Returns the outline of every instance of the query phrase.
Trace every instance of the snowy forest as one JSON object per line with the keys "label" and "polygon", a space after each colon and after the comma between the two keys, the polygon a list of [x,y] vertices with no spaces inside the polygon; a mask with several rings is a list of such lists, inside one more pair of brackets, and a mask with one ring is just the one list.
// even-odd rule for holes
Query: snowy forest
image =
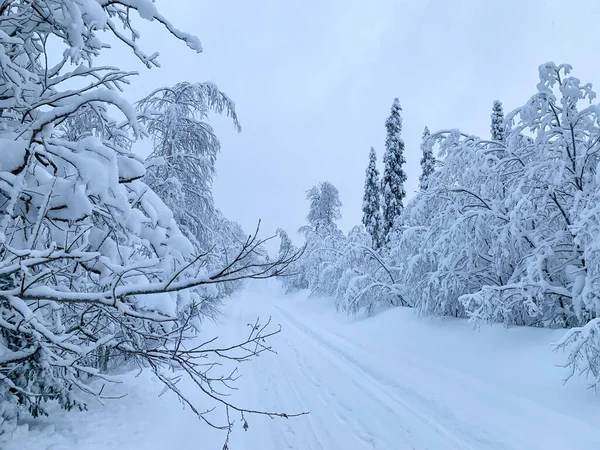
{"label": "snowy forest", "polygon": [[[116,403],[134,416],[132,380],[144,379],[155,409],[169,442],[180,438],[167,417],[167,400],[182,407],[200,436],[219,435],[208,448],[302,449],[323,448],[533,448],[525,437],[513,438],[507,430],[460,422],[459,403],[432,391],[438,379],[455,380],[443,390],[468,389],[470,382],[428,356],[398,356],[394,370],[385,365],[389,356],[368,350],[394,341],[392,326],[378,328],[378,321],[392,320],[416,341],[431,339],[427,330],[467,322],[464,341],[484,341],[500,327],[497,342],[543,329],[553,334],[539,371],[569,383],[540,381],[552,396],[582,395],[582,420],[565,410],[579,449],[599,444],[600,384],[600,109],[593,86],[575,77],[571,65],[548,62],[538,66],[538,82],[521,104],[506,112],[500,98],[489,105],[489,133],[480,137],[452,127],[431,131],[425,124],[419,149],[405,146],[402,120],[415,112],[401,107],[402,97],[390,99],[390,110],[367,112],[381,119],[382,148],[364,148],[364,172],[361,222],[346,231],[338,225],[343,213],[340,190],[325,179],[305,191],[306,222],[295,229],[278,228],[272,237],[262,232],[259,216],[249,231],[218,209],[212,190],[222,145],[210,121],[219,115],[236,134],[243,130],[234,102],[213,83],[184,79],[170,86],[142,86],[146,94],[132,103],[124,94],[138,76],[111,59],[111,47],[123,48],[147,70],[159,70],[160,58],[135,25],[144,22],[167,31],[173,46],[185,46],[191,58],[204,50],[199,39],[174,25],[165,14],[169,4],[147,0],[0,0],[0,441],[0,449],[134,448],[135,440],[88,441],[94,430],[72,433],[89,417],[100,425]],[[337,312],[320,326],[301,319],[300,309],[330,306]],[[545,427],[562,424],[557,405],[528,410]],[[407,367],[427,372],[427,382],[393,375]],[[365,340],[340,337],[345,326],[364,326]],[[407,152],[420,156],[420,173],[406,173]],[[547,433],[547,438],[557,449],[574,436]],[[158,424],[120,417],[143,428],[140,437]],[[197,448],[198,442],[188,436],[172,448]],[[408,192],[407,180],[418,178],[418,192]],[[150,149],[144,156],[135,149],[140,141]],[[494,356],[492,344],[481,352]],[[267,285],[270,293],[251,291]],[[326,382],[327,373],[341,381]]]}
{"label": "snowy forest", "polygon": [[[570,75],[571,65],[541,64],[536,92],[524,105],[505,115],[501,101],[495,101],[491,110],[490,135],[482,138],[454,129],[431,132],[426,126],[422,135],[420,190],[412,199],[406,201],[405,147],[402,138],[402,109],[396,97],[385,125],[386,134],[382,176],[380,180],[375,149],[370,149],[365,177],[362,222],[345,235],[334,224],[342,216],[338,189],[326,181],[308,190],[309,211],[306,225],[299,230],[306,238],[306,251],[293,265],[293,274],[282,279],[288,290],[305,289],[334,298],[338,310],[354,315],[363,310],[370,314],[382,307],[399,305],[414,308],[421,314],[468,318],[474,324],[499,321],[507,326],[518,325],[570,329],[558,347],[573,346],[569,361],[573,371],[591,375],[592,386],[600,387],[600,312],[598,250],[600,177],[597,173],[600,135],[597,103],[591,86]],[[282,230],[280,258],[297,251]]]}

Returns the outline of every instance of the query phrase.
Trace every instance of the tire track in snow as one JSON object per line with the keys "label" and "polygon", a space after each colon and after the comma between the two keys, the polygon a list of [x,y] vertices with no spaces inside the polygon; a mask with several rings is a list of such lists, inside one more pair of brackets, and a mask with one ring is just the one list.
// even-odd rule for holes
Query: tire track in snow
{"label": "tire track in snow", "polygon": [[[254,360],[252,365],[248,367],[245,373],[250,372],[254,386],[260,400],[260,409],[280,411],[290,413],[294,413],[308,410],[294,383],[298,376],[290,373],[286,364],[281,364],[278,359],[282,356],[292,354],[292,347],[288,341],[288,347],[279,352],[277,356],[266,353]],[[319,430],[317,425],[310,415],[287,419],[283,418],[267,419],[263,417],[268,425],[264,430],[271,435],[272,449],[277,450],[330,450],[328,443],[331,436],[324,435],[323,430]],[[254,323],[257,313],[263,322],[268,317],[256,310],[247,308],[247,302],[241,302],[243,306],[238,307],[237,311],[240,329],[245,329],[247,324]]]}
{"label": "tire track in snow", "polygon": [[[461,396],[468,398],[479,398],[481,403],[480,407],[486,409],[484,416],[494,412],[498,405],[503,405],[503,409],[522,411],[522,415],[543,416],[542,422],[574,426],[579,428],[580,424],[560,411],[551,411],[528,397],[517,396],[511,392],[507,392],[485,379],[477,378],[455,368],[442,365],[411,352],[402,353],[402,358],[406,358],[406,365],[413,369],[399,375],[400,382],[386,371],[393,372],[398,369],[385,361],[375,360],[368,347],[333,331],[319,328],[318,332],[312,330],[306,325],[291,316],[280,307],[275,306],[284,317],[294,325],[301,327],[303,331],[311,333],[315,339],[347,358],[364,371],[370,373],[371,377],[398,391],[407,393],[426,406],[431,405],[435,408],[432,412],[438,411],[437,416],[449,424],[449,429],[458,432],[476,448],[518,449],[525,448],[547,449],[549,445],[570,446],[567,440],[556,441],[549,435],[539,435],[540,429],[525,432],[515,433],[515,427],[519,422],[518,415],[510,415],[501,416],[499,421],[489,421],[486,427],[479,421],[480,415],[476,406],[467,412],[471,417],[466,420],[461,413],[438,404],[438,394],[431,392],[429,398],[420,393],[428,391],[428,386],[424,386],[424,380],[431,380],[431,374],[437,374],[438,379],[444,379],[454,396],[446,397],[446,392],[439,397],[446,399],[446,404],[452,404],[459,400],[458,407],[462,406]],[[369,366],[367,361],[372,361],[378,371]],[[584,422],[583,432],[587,429]]]}
{"label": "tire track in snow", "polygon": [[[254,388],[260,398],[256,408],[292,412],[309,409],[311,415],[287,421],[264,419],[262,446],[254,445],[247,440],[237,448],[269,450],[333,450],[468,449],[527,449],[571,448],[575,434],[590,436],[576,441],[591,444],[597,442],[595,427],[589,423],[562,413],[560,409],[549,409],[535,398],[505,389],[503,384],[495,383],[454,365],[426,357],[412,348],[394,346],[393,342],[383,345],[374,337],[348,334],[348,330],[299,309],[290,311],[280,292],[261,291],[249,293],[258,301],[240,302],[248,306],[244,315],[252,320],[242,320],[243,327],[259,315],[264,320],[270,315],[285,327],[274,343],[278,356],[266,354],[248,368],[256,375]],[[592,445],[577,448],[599,448]]]}
{"label": "tire track in snow", "polygon": [[[292,357],[294,361],[282,361],[283,366],[297,366],[300,377],[295,377],[294,385],[304,381],[309,389],[304,389],[303,393],[305,397],[313,395],[323,404],[324,409],[314,408],[312,413],[319,416],[325,422],[329,416],[336,419],[339,431],[326,447],[328,449],[344,449],[348,448],[357,449],[363,446],[366,450],[413,448],[409,443],[410,433],[398,420],[394,410],[388,407],[386,415],[370,414],[380,411],[385,404],[379,399],[374,399],[372,395],[365,395],[365,389],[364,385],[356,383],[340,365],[337,360],[321,352],[312,350],[315,346],[314,340],[293,326],[285,328],[285,334],[291,333],[296,342],[311,345],[309,365],[290,339],[286,340],[288,348],[280,355]],[[320,370],[331,377],[326,379],[327,383],[323,384],[319,377],[314,375]],[[377,421],[375,428],[379,433],[374,432],[373,425],[367,426],[361,418]],[[390,428],[401,434],[390,441],[388,436]],[[335,384],[338,379],[343,381],[343,392],[336,394],[339,389]],[[347,398],[352,402],[359,403],[358,409],[350,407],[343,398]],[[344,445],[339,441],[352,442],[351,447]],[[336,375],[335,380],[331,378],[332,374]],[[287,324],[286,317],[282,317]],[[318,365],[321,369],[314,369]],[[382,431],[387,429],[388,433]]]}
{"label": "tire track in snow", "polygon": [[[478,436],[473,436],[458,427],[458,421],[447,411],[433,404],[433,402],[418,394],[413,389],[409,390],[388,379],[384,374],[379,373],[357,360],[341,349],[326,340],[292,317],[279,306],[275,306],[285,321],[294,327],[299,333],[305,337],[304,342],[310,343],[329,361],[335,361],[339,370],[347,373],[349,379],[358,387],[375,396],[383,407],[391,414],[397,417],[399,424],[403,423],[403,419],[407,417],[406,412],[418,420],[441,438],[441,442],[445,442],[445,448],[449,447],[465,449],[488,448],[498,447],[498,445]],[[420,405],[418,409],[394,393],[398,389],[404,391],[414,404]],[[358,427],[359,433],[364,437],[372,435],[363,428]],[[446,423],[435,420],[430,417],[443,418]],[[403,427],[410,433],[410,429]]]}
{"label": "tire track in snow", "polygon": [[[339,401],[331,390],[320,382],[313,374],[311,370],[307,370],[305,361],[292,342],[288,338],[287,343],[295,358],[298,370],[303,379],[307,380],[315,391],[320,401],[327,407],[341,425],[347,427],[351,420],[348,416],[352,416],[353,410],[344,403]],[[368,449],[374,449],[376,448],[373,436],[364,425],[363,423],[355,419],[352,422],[352,427],[356,432],[356,436],[365,444]],[[301,399],[298,390],[295,386],[297,382],[295,383],[286,369],[286,373],[290,386],[294,391],[297,398]],[[329,442],[331,443],[333,439],[327,428],[324,428]],[[337,411],[330,406],[339,406],[344,412]],[[332,447],[324,447],[328,449]]]}

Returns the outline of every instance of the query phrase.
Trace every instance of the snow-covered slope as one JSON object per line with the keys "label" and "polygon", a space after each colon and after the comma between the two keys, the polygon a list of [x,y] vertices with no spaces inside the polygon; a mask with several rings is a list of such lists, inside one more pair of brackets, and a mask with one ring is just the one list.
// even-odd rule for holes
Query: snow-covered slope
{"label": "snow-covered slope", "polygon": [[[563,386],[562,355],[553,353],[551,346],[564,332],[535,329],[491,327],[476,332],[463,320],[417,318],[411,310],[397,308],[368,319],[351,320],[337,314],[326,299],[307,298],[306,294],[284,296],[272,281],[254,284],[227,304],[222,322],[208,327],[206,334],[217,334],[228,341],[244,335],[257,316],[270,317],[284,328],[273,344],[279,354],[267,354],[242,365],[243,376],[232,399],[257,409],[281,410],[290,413],[310,410],[310,415],[288,420],[248,416],[249,428],[245,433],[239,425],[230,439],[230,450],[391,449],[600,449],[600,402],[580,379]],[[223,435],[199,423],[189,411],[185,411],[170,392],[158,398],[161,386],[145,373],[136,378],[132,373],[118,389],[131,391],[127,398],[109,403],[104,408],[93,404],[88,413],[58,414],[20,428],[9,442],[0,443],[0,448],[8,450],[143,449],[222,449]]]}

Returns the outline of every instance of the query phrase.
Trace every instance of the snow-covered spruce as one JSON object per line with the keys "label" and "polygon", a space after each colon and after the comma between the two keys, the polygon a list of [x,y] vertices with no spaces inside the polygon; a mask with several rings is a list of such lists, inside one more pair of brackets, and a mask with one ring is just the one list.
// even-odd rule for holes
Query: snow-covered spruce
{"label": "snow-covered spruce", "polygon": [[421,169],[421,173],[419,179],[419,186],[421,190],[426,190],[428,186],[428,182],[429,178],[435,169],[435,165],[436,161],[430,146],[428,144],[428,140],[430,136],[430,132],[428,127],[426,126],[423,133],[421,146],[422,156],[420,162]]}
{"label": "snow-covered spruce", "polygon": [[382,220],[380,200],[380,186],[379,173],[377,169],[377,158],[375,150],[372,146],[369,153],[369,163],[366,171],[363,202],[362,209],[363,213],[362,222],[371,237],[372,245],[375,249],[379,248],[383,243],[382,234]]}
{"label": "snow-covered spruce", "polygon": [[505,140],[505,135],[506,131],[505,127],[503,107],[501,102],[497,100],[493,101],[493,106],[491,118],[491,124],[490,128],[491,134],[491,138],[496,141],[501,142]]}
{"label": "snow-covered spruce", "polygon": [[382,180],[383,236],[388,240],[391,231],[392,231],[396,222],[400,219],[403,209],[403,201],[406,196],[404,185],[407,179],[403,166],[406,162],[404,155],[404,143],[401,137],[402,126],[401,109],[398,98],[395,98],[392,105],[390,115],[385,123],[386,130],[385,151],[383,159],[384,165],[384,170]]}
{"label": "snow-covered spruce", "polygon": [[[2,109],[0,140],[3,156],[0,160],[0,427],[12,424],[20,414],[44,415],[46,401],[57,401],[64,409],[84,409],[88,398],[102,398],[102,382],[116,380],[109,371],[132,362],[149,368],[205,421],[231,429],[225,411],[243,413],[245,409],[229,404],[214,386],[234,380],[232,375],[208,372],[206,363],[228,357],[240,361],[270,348],[264,340],[278,331],[257,323],[249,337],[253,351],[241,343],[228,349],[212,349],[208,343],[196,348],[181,344],[198,331],[202,318],[215,302],[218,284],[233,282],[245,277],[260,278],[276,275],[292,260],[257,263],[255,257],[262,244],[256,236],[248,237],[226,261],[210,264],[220,253],[209,250],[201,253],[182,232],[167,205],[142,181],[147,174],[144,162],[129,150],[133,141],[147,134],[134,108],[117,94],[132,74],[111,66],[97,66],[94,59],[106,47],[99,32],[112,33],[148,67],[158,65],[156,54],[147,55],[139,46],[139,34],[132,25],[135,10],[141,18],[161,24],[174,36],[194,50],[202,51],[198,39],[175,28],[149,0],[131,0],[101,3],[91,0],[50,0],[35,2],[16,0],[0,6],[0,77]],[[180,375],[189,377],[216,409],[212,416],[191,402],[175,383]],[[63,45],[63,52],[47,51],[48,44]],[[121,115],[117,121],[108,114],[109,107]],[[215,109],[209,94],[207,104]]]}

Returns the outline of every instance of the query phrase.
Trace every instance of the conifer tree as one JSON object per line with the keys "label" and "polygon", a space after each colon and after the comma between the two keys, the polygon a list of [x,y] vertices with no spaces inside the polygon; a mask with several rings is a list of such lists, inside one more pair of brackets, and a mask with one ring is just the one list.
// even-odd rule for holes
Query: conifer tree
{"label": "conifer tree", "polygon": [[376,166],[376,154],[375,150],[372,146],[369,155],[369,164],[366,170],[365,188],[362,211],[363,211],[363,217],[362,221],[372,240],[372,244],[375,249],[380,248],[382,241],[382,221],[380,199],[380,194],[379,173]]}
{"label": "conifer tree", "polygon": [[395,220],[402,213],[403,207],[403,200],[406,195],[404,184],[407,179],[406,175],[402,167],[406,161],[404,155],[404,143],[401,138],[402,120],[400,113],[401,109],[398,98],[395,98],[391,108],[391,112],[385,124],[387,132],[385,144],[386,149],[384,156],[384,170],[382,182],[383,216],[383,234],[386,239],[393,226]]}
{"label": "conifer tree", "polygon": [[495,100],[493,104],[493,110],[491,116],[491,136],[494,141],[504,142],[505,136],[506,131],[504,121],[504,116],[503,107],[501,101]]}
{"label": "conifer tree", "polygon": [[434,172],[435,168],[435,158],[430,148],[427,144],[427,140],[428,140],[430,136],[430,132],[427,126],[426,126],[423,133],[421,148],[422,152],[422,157],[420,161],[422,172],[419,179],[420,185],[420,190],[426,190],[428,186],[429,176]]}

